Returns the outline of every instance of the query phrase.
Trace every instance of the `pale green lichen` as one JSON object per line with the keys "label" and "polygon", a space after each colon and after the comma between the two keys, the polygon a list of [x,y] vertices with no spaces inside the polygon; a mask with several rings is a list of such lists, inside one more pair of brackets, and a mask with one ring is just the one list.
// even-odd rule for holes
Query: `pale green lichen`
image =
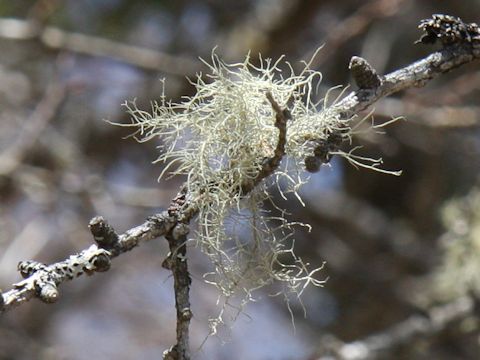
{"label": "pale green lichen", "polygon": [[[224,300],[221,315],[213,321],[212,334],[222,320],[223,311],[234,294],[243,293],[242,309],[245,302],[253,298],[252,291],[271,284],[284,284],[280,293],[300,296],[306,285],[322,286],[323,281],[318,279],[317,273],[322,267],[311,269],[293,251],[293,227],[298,224],[288,222],[284,216],[274,217],[262,209],[264,201],[272,199],[268,186],[275,182],[281,193],[291,191],[299,198],[297,191],[303,180],[299,173],[305,157],[312,155],[313,148],[335,131],[346,140],[350,139],[349,121],[342,118],[339,110],[326,97],[319,101],[314,101],[315,90],[321,79],[321,74],[306,63],[297,75],[290,64],[281,58],[275,62],[260,58],[258,67],[253,65],[248,55],[243,63],[226,64],[213,53],[211,63],[205,63],[210,72],[204,76],[200,73],[192,84],[195,88],[195,94],[177,103],[167,101],[162,94],[160,101],[152,104],[151,113],[140,110],[132,103],[126,105],[132,119],[130,126],[138,127],[135,136],[141,141],[159,137],[162,141],[158,161],[166,164],[161,176],[186,175],[189,198],[198,211],[198,232],[193,240],[211,260],[215,270],[204,276],[205,280],[219,289]],[[289,109],[291,117],[287,124],[286,158],[289,164],[277,169],[269,181],[264,181],[247,194],[241,194],[239,190],[244,183],[255,179],[261,168],[263,159],[272,157],[278,141],[278,130],[275,126],[275,112],[267,98],[269,92],[280,107]],[[374,159],[358,158],[354,155],[337,150],[334,154],[344,156],[355,165],[377,168],[378,161]],[[289,186],[283,187],[278,185],[281,181]]]}
{"label": "pale green lichen", "polygon": [[480,264],[479,260],[480,254],[480,191],[475,187],[467,196],[450,201],[443,209],[442,214],[443,221],[447,229],[441,240],[441,244],[443,249],[443,256],[441,264],[436,270],[432,281],[434,296],[443,300],[447,300],[472,293],[479,297],[480,293]]}

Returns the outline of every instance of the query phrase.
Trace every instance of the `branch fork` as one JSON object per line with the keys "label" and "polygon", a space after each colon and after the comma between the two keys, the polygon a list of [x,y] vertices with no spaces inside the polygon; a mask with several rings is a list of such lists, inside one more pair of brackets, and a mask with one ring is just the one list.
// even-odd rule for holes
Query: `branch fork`
{"label": "branch fork", "polygon": [[[58,285],[86,273],[88,275],[109,270],[111,259],[134,248],[142,242],[163,236],[168,240],[170,252],[163,265],[173,272],[177,320],[177,344],[164,353],[164,359],[175,360],[190,359],[188,327],[192,316],[189,298],[191,279],[188,272],[186,253],[186,244],[190,220],[199,212],[196,205],[189,197],[185,185],[167,210],[150,217],[142,224],[119,235],[102,217],[96,217],[91,220],[89,226],[96,243],[63,261],[48,265],[31,261],[24,261],[19,264],[19,270],[25,279],[13,285],[13,289],[0,295],[0,311],[7,311],[28,301],[33,297],[37,297],[46,302],[54,302],[59,298]],[[464,24],[460,19],[443,15],[434,15],[432,19],[422,21],[420,27],[426,32],[418,42],[425,43],[433,43],[439,40],[443,46],[441,50],[404,68],[380,77],[366,60],[359,57],[351,58],[350,67],[354,79],[359,88],[335,104],[336,110],[344,115],[346,119],[350,119],[383,97],[407,88],[423,86],[430,80],[461,65],[480,58],[480,31],[477,24]],[[241,185],[241,193],[246,194],[277,169],[285,153],[287,130],[287,121],[292,117],[287,109],[282,109],[270,93],[265,94],[275,114],[275,125],[279,131],[277,144],[272,157],[263,159],[261,168],[255,178]],[[328,163],[330,151],[341,143],[332,133],[323,143],[320,139],[314,153],[315,157]]]}

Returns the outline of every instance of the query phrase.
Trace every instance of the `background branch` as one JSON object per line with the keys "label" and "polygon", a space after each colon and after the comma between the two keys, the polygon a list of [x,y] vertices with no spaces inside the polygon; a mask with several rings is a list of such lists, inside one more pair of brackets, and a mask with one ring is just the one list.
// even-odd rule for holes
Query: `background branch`
{"label": "background branch", "polygon": [[50,26],[41,26],[36,22],[26,20],[14,19],[0,19],[0,37],[15,40],[30,40],[37,39],[45,46],[52,49],[62,50],[66,50],[91,56],[98,56],[107,57],[133,65],[145,69],[159,71],[170,74],[183,76],[195,74],[199,69],[198,62],[192,59],[180,56],[176,56],[150,49],[133,45],[130,45],[94,36],[65,31],[59,28]]}
{"label": "background branch", "polygon": [[467,297],[462,297],[450,303],[435,307],[429,310],[427,316],[415,315],[377,334],[371,335],[364,339],[348,343],[343,343],[338,340],[326,337],[322,343],[324,348],[329,355],[319,357],[318,360],[326,360],[331,359],[331,355],[335,355],[335,358],[341,360],[349,360],[378,359],[384,357],[386,352],[391,352],[397,346],[411,342],[414,338],[434,336],[436,334],[446,329],[450,324],[466,318],[471,315],[474,310],[474,299]]}

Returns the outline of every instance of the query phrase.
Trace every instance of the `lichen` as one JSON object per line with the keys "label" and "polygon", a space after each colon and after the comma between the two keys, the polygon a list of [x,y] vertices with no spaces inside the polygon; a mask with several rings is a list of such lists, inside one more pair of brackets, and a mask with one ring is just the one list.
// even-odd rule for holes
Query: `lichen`
{"label": "lichen", "polygon": [[[242,63],[226,64],[213,51],[210,63],[205,62],[209,72],[205,75],[200,74],[191,82],[195,89],[194,95],[182,98],[180,102],[168,102],[163,94],[159,102],[153,102],[151,112],[141,111],[132,103],[125,103],[132,120],[130,125],[138,128],[134,135],[140,142],[161,137],[160,155],[156,161],[166,163],[160,177],[181,175],[186,176],[189,200],[196,205],[198,230],[192,241],[208,256],[215,270],[203,276],[205,280],[219,289],[223,300],[222,310],[218,318],[212,320],[212,333],[216,333],[216,326],[223,322],[222,315],[232,296],[243,293],[240,309],[251,299],[255,290],[273,284],[282,284],[280,293],[287,298],[292,294],[298,298],[307,285],[321,286],[324,282],[317,275],[322,266],[313,269],[294,253],[294,227],[306,224],[288,222],[282,210],[280,216],[274,217],[264,209],[264,203],[272,200],[272,183],[282,194],[291,192],[301,201],[297,191],[304,182],[300,169],[305,168],[305,159],[314,154],[314,149],[334,136],[336,142],[349,141],[351,136],[350,119],[345,119],[328,92],[324,99],[316,100],[316,89],[322,78],[321,73],[310,68],[306,62],[297,75],[292,66],[281,57],[276,61],[259,58],[259,65],[254,65],[248,55]],[[255,179],[262,167],[262,160],[272,157],[278,140],[278,130],[275,126],[275,111],[266,97],[268,92],[281,108],[290,110],[291,118],[287,124],[287,138],[284,166],[280,166],[268,180],[262,182],[247,194],[239,191],[244,183]],[[380,162],[376,159],[362,158],[334,147],[331,153],[346,157],[352,164],[376,169]],[[328,153],[321,156],[329,159]]]}

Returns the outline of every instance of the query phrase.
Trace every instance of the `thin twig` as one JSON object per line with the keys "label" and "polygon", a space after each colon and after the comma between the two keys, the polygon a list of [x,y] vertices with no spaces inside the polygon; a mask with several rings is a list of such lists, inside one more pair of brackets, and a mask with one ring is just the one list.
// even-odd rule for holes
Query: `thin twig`
{"label": "thin twig", "polygon": [[47,127],[49,122],[53,120],[65,98],[67,93],[65,84],[59,81],[55,81],[47,87],[44,96],[34,109],[30,117],[26,120],[23,128],[19,135],[11,145],[4,151],[0,155],[0,175],[6,175],[12,173],[21,163],[23,159],[28,152],[35,144],[40,135]]}
{"label": "thin twig", "polygon": [[364,339],[348,343],[343,343],[337,339],[327,336],[324,340],[324,350],[328,355],[319,357],[317,360],[323,360],[332,359],[331,354],[335,355],[335,359],[344,360],[358,360],[384,358],[385,352],[391,350],[396,346],[409,343],[419,337],[428,337],[440,332],[452,323],[467,317],[474,311],[474,301],[469,297],[461,297],[450,303],[435,307],[428,311],[428,316],[414,315],[399,323],[379,333],[369,336]]}
{"label": "thin twig", "polygon": [[242,194],[247,194],[265,178],[271,175],[278,167],[285,153],[285,147],[287,139],[287,121],[292,117],[288,109],[282,109],[269,91],[266,96],[274,111],[275,115],[275,126],[278,128],[279,132],[276,148],[272,157],[263,159],[262,166],[256,177],[253,180],[247,181],[243,184],[241,190]]}
{"label": "thin twig", "polygon": [[289,39],[297,39],[299,33],[312,22],[318,9],[323,3],[316,0],[278,0],[266,2],[258,1],[253,3],[251,8],[236,25],[232,26],[230,31],[225,35],[220,37],[217,42],[227,58],[233,58],[242,56],[245,51],[259,52],[263,53],[286,52],[285,46]]}
{"label": "thin twig", "polygon": [[377,88],[367,89],[361,89],[352,92],[334,106],[341,111],[348,117],[354,116],[364,110],[377,101],[382,98],[405,89],[415,87],[423,87],[431,80],[438,76],[462,65],[471,62],[480,58],[480,42],[475,44],[467,43],[460,43],[452,45],[432,54],[425,58],[403,68],[386,75],[383,82]]}
{"label": "thin twig", "polygon": [[177,324],[176,335],[177,343],[171,348],[164,353],[164,359],[171,360],[186,360],[190,359],[189,334],[189,326],[192,316],[192,312],[190,307],[189,292],[191,280],[188,269],[186,254],[186,246],[188,230],[188,225],[179,222],[165,237],[169,243],[170,251],[168,258],[164,261],[163,265],[172,271],[174,282],[174,288],[176,312]]}
{"label": "thin twig", "polygon": [[186,360],[190,359],[189,342],[189,326],[192,316],[192,312],[190,307],[189,292],[191,280],[188,270],[186,253],[187,249],[186,244],[189,231],[188,223],[195,212],[188,213],[181,210],[186,206],[187,194],[186,187],[184,187],[176,197],[167,211],[171,217],[177,218],[176,224],[167,233],[165,237],[169,245],[170,252],[161,266],[172,271],[174,282],[174,288],[176,312],[177,323],[176,336],[177,343],[169,349],[164,352],[163,357],[167,360]]}
{"label": "thin twig", "polygon": [[[24,261],[19,264],[19,269],[26,279],[13,285],[13,289],[3,293],[3,306],[0,307],[2,312],[8,311],[26,302],[35,297],[47,302],[54,302],[58,297],[57,287],[64,282],[86,273],[90,275],[94,273],[107,270],[111,259],[134,248],[142,242],[154,239],[166,234],[174,226],[174,221],[166,211],[162,213],[152,216],[143,224],[133,228],[118,236],[118,240],[106,249],[102,248],[100,244],[93,245],[77,254],[72,255],[67,259],[47,266],[41,263]],[[99,220],[95,217],[93,223]]]}
{"label": "thin twig", "polygon": [[[328,29],[327,35],[322,39],[322,43],[327,45],[321,55],[315,58],[312,62],[312,68],[318,68],[337,53],[338,49],[351,39],[359,34],[367,28],[370,24],[376,20],[392,16],[400,10],[407,0],[374,0],[362,4],[353,14],[339,22],[334,26]],[[306,59],[311,57],[311,52],[302,57]]]}
{"label": "thin twig", "polygon": [[154,50],[114,41],[99,37],[77,33],[65,31],[59,28],[50,26],[41,27],[35,22],[17,19],[0,18],[0,37],[17,40],[26,40],[37,39],[48,48],[66,50],[92,56],[102,56],[107,57],[127,63],[145,69],[159,71],[170,74],[183,76],[196,73],[198,69],[198,63],[194,60],[187,57],[180,56],[176,56]]}

